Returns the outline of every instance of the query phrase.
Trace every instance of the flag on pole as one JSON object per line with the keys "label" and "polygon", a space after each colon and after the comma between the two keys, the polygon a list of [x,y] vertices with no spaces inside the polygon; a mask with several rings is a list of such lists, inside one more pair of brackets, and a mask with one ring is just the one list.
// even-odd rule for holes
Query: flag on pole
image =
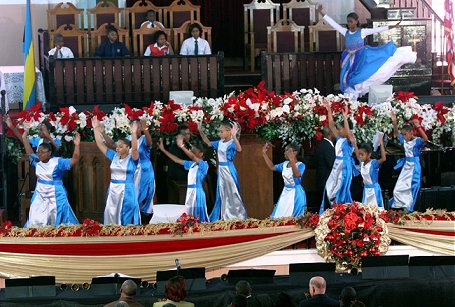
{"label": "flag on pole", "polygon": [[447,53],[448,73],[451,81],[451,85],[455,87],[455,58],[454,35],[454,19],[453,4],[453,0],[445,0],[445,6],[444,25],[447,49]]}
{"label": "flag on pole", "polygon": [[23,90],[24,88],[23,97],[23,110],[28,109],[37,102],[35,97],[36,91],[35,80],[36,76],[35,71],[34,50],[33,45],[33,38],[31,18],[31,5],[30,0],[26,0],[26,17],[24,29],[23,45],[24,63],[24,81]]}

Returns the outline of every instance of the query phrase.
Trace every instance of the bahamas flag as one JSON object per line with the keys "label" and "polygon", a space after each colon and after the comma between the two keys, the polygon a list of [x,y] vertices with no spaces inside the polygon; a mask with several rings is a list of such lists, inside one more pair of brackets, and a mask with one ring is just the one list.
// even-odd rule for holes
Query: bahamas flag
{"label": "bahamas flag", "polygon": [[31,17],[31,7],[30,0],[27,0],[26,5],[26,18],[25,22],[23,42],[24,64],[24,80],[23,105],[23,109],[29,109],[32,105],[36,103],[35,94],[35,77],[36,79],[35,70],[34,52],[33,43],[33,39]]}

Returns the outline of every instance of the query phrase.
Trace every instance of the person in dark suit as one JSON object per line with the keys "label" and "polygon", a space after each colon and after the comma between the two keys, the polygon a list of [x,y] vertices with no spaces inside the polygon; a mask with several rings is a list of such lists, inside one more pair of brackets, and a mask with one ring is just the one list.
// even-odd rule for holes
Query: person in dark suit
{"label": "person in dark suit", "polygon": [[324,191],[326,182],[331,172],[336,155],[335,154],[335,149],[334,145],[335,141],[335,137],[328,126],[323,128],[323,132],[324,138],[319,145],[315,153],[316,163],[317,167],[316,172],[316,179],[318,192],[322,195],[324,195],[324,208],[326,209],[330,208],[330,203]]}
{"label": "person in dark suit", "polygon": [[96,57],[119,57],[128,56],[129,52],[124,43],[118,41],[118,32],[116,28],[112,26],[109,26],[107,32],[108,40],[102,44],[96,49],[95,54]]}
{"label": "person in dark suit", "polygon": [[326,282],[324,278],[319,276],[315,276],[310,279],[309,286],[309,290],[311,298],[300,302],[299,307],[338,307],[340,303],[336,300],[330,297],[325,294],[326,290]]}

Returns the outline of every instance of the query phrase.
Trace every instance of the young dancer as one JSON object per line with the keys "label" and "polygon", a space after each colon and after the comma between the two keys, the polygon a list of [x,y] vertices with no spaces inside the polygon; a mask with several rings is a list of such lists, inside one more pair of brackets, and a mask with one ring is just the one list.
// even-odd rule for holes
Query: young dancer
{"label": "young dancer", "polygon": [[160,30],[159,30],[154,33],[153,43],[148,46],[144,53],[144,56],[155,56],[174,55],[173,50],[170,44],[167,40],[167,36],[165,32]]}
{"label": "young dancer", "polygon": [[209,222],[206,203],[206,197],[203,185],[204,178],[206,177],[209,166],[207,162],[203,160],[204,154],[206,149],[205,144],[193,145],[191,147],[191,151],[185,147],[184,140],[182,135],[178,135],[176,141],[177,144],[191,160],[191,161],[181,159],[167,151],[164,147],[163,140],[160,138],[159,149],[174,162],[184,166],[185,169],[188,170],[187,188],[185,204],[188,213],[199,218],[199,222]]}
{"label": "young dancer", "polygon": [[272,218],[277,218],[302,215],[305,213],[306,201],[306,194],[301,184],[304,172],[305,172],[305,164],[301,162],[297,161],[297,154],[299,150],[299,146],[296,144],[290,144],[285,147],[284,156],[286,161],[276,165],[271,161],[267,154],[270,144],[266,143],[263,148],[263,157],[270,170],[274,171],[281,172],[285,185],[278,201],[271,215]]}
{"label": "young dancer", "polygon": [[127,139],[121,139],[117,142],[116,151],[109,149],[103,141],[101,136],[99,122],[97,118],[93,116],[92,123],[96,144],[100,150],[111,162],[110,168],[111,170],[111,179],[107,194],[106,204],[103,223],[107,225],[112,224],[119,225],[140,224],[140,215],[134,180],[134,175],[138,166],[140,157],[138,150],[137,133],[139,126],[137,122],[133,122],[132,127],[131,142]]}
{"label": "young dancer", "polygon": [[369,29],[360,29],[359,17],[355,12],[348,14],[347,19],[347,29],[336,23],[333,19],[326,15],[321,5],[316,9],[328,24],[345,37],[346,50],[343,52],[341,60],[340,85],[340,90],[347,95],[351,96],[355,100],[369,91],[369,87],[373,85],[380,85],[386,81],[403,65],[409,63],[415,63],[417,57],[410,46],[397,48],[392,41],[382,46],[375,47],[369,46],[365,46],[364,41],[365,37],[372,34],[382,32],[399,26],[400,22],[393,26],[386,26]]}
{"label": "young dancer", "polygon": [[393,208],[401,208],[411,212],[413,209],[419,193],[421,182],[420,150],[423,148],[428,140],[428,137],[417,119],[412,120],[414,127],[419,133],[421,137],[414,137],[413,132],[413,127],[407,124],[403,126],[400,134],[398,130],[395,113],[392,112],[391,116],[393,124],[395,138],[398,137],[401,144],[403,144],[405,153],[405,158],[400,159],[394,169],[402,168],[393,192],[393,197],[389,201],[389,205]]}
{"label": "young dancer", "polygon": [[203,141],[210,147],[212,147],[217,151],[218,161],[218,174],[216,200],[214,207],[210,216],[210,221],[213,222],[220,219],[226,220],[235,219],[246,219],[247,215],[243,201],[240,195],[239,183],[236,169],[233,162],[237,152],[241,152],[242,148],[237,137],[239,130],[237,124],[224,123],[219,128],[219,134],[220,140],[211,142],[207,137],[203,130],[201,123],[198,123],[198,129]]}
{"label": "young dancer", "polygon": [[53,157],[53,148],[50,143],[44,142],[39,145],[35,154],[29,142],[28,135],[28,130],[25,130],[22,138],[26,153],[30,156],[30,163],[35,169],[37,179],[36,187],[31,202],[28,220],[24,227],[39,227],[48,225],[57,226],[61,224],[78,224],[78,221],[68,201],[67,194],[62,182],[64,172],[69,170],[78,163],[80,154],[80,136],[77,132],[74,141],[74,149],[72,158],[68,159]]}
{"label": "young dancer", "polygon": [[[343,124],[339,124],[335,126],[332,112],[330,104],[327,102],[326,107],[328,111],[328,116],[329,128],[336,137],[335,151],[336,157],[333,167],[325,187],[325,192],[331,204],[338,203],[351,203],[352,199],[350,189],[353,175],[358,175],[352,156],[354,149],[352,145],[347,138],[350,132],[351,126],[352,124],[347,120],[348,109],[347,105],[343,111]],[[320,209],[320,214],[322,214],[324,210],[324,197]]]}
{"label": "young dancer", "polygon": [[379,140],[381,153],[381,157],[379,160],[371,159],[372,149],[371,144],[362,144],[358,146],[354,135],[350,132],[349,139],[354,148],[355,153],[358,160],[361,161],[361,173],[364,183],[364,187],[362,203],[370,205],[375,205],[381,208],[384,207],[381,188],[378,182],[379,168],[386,160],[386,153],[382,135],[380,135]]}

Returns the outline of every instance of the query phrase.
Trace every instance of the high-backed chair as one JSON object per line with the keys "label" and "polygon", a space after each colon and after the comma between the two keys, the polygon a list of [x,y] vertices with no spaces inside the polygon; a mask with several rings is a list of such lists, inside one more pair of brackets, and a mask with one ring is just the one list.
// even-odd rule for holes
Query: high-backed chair
{"label": "high-backed chair", "polygon": [[173,29],[173,38],[172,45],[174,49],[174,53],[177,54],[180,50],[184,40],[188,38],[189,36],[189,27],[191,23],[195,23],[199,24],[202,28],[202,35],[201,37],[209,42],[210,47],[212,47],[211,31],[212,29],[213,28],[202,25],[200,22],[196,21],[192,22],[190,21],[186,21],[181,27]]}
{"label": "high-backed chair", "polygon": [[57,4],[56,4],[54,8],[47,11],[48,25],[48,31],[54,31],[62,25],[71,24],[75,25],[78,29],[84,29],[84,9],[79,9],[75,7],[73,3],[67,2],[62,2]]}
{"label": "high-backed chair", "polygon": [[95,7],[87,10],[88,26],[89,30],[94,29],[98,29],[102,24],[109,23],[118,25],[124,28],[124,23],[123,18],[124,10],[119,8],[113,3],[106,0],[104,0],[97,3]]}
{"label": "high-backed chair", "polygon": [[61,34],[64,39],[65,46],[71,49],[75,57],[82,57],[88,55],[88,36],[86,30],[80,30],[76,25],[72,24],[68,24],[66,25],[62,25],[57,29],[55,31],[49,32],[49,44],[52,49],[54,45],[54,38],[56,34]]}
{"label": "high-backed chair", "polygon": [[254,0],[248,4],[244,4],[244,14],[245,48],[245,58],[250,60],[251,71],[254,71],[255,67],[255,56],[259,54],[263,50],[267,49],[267,26],[273,26],[279,18],[280,4],[274,3],[270,0]]}
{"label": "high-backed chair", "polygon": [[152,43],[154,34],[156,31],[160,30],[165,32],[167,36],[168,41],[172,44],[171,30],[170,29],[166,29],[148,28],[146,24],[144,26],[138,29],[133,30],[133,46],[134,54],[139,56],[143,55],[147,46]]}
{"label": "high-backed chair", "polygon": [[267,27],[268,34],[267,43],[268,46],[267,49],[268,52],[296,52],[303,51],[303,47],[304,37],[304,26],[299,26],[291,20],[281,19],[276,24],[271,27]]}
{"label": "high-backed chair", "polygon": [[96,48],[100,46],[103,42],[107,40],[107,31],[110,26],[116,27],[118,34],[118,41],[125,43],[126,47],[130,50],[129,30],[122,29],[116,24],[105,23],[101,25],[97,29],[90,31],[90,55],[94,55]]}
{"label": "high-backed chair", "polygon": [[194,23],[196,21],[200,21],[200,6],[192,4],[189,0],[176,0],[169,6],[163,8],[164,22],[165,27],[172,28],[178,28],[188,21],[190,21],[190,23]]}
{"label": "high-backed chair", "polygon": [[291,20],[300,26],[305,26],[307,27],[316,23],[319,21],[319,16],[316,11],[317,3],[314,3],[310,0],[292,0],[288,3],[283,3],[283,18]]}
{"label": "high-backed chair", "polygon": [[310,44],[310,52],[324,52],[341,51],[343,47],[343,44],[341,35],[329,25],[327,24],[322,19],[315,25],[309,26]]}
{"label": "high-backed chair", "polygon": [[162,22],[163,15],[162,8],[154,5],[151,1],[146,0],[142,0],[134,3],[133,7],[126,8],[127,26],[134,30],[136,29],[140,29],[143,22],[146,21],[147,11],[152,10],[156,11],[156,17],[155,15],[156,20]]}

